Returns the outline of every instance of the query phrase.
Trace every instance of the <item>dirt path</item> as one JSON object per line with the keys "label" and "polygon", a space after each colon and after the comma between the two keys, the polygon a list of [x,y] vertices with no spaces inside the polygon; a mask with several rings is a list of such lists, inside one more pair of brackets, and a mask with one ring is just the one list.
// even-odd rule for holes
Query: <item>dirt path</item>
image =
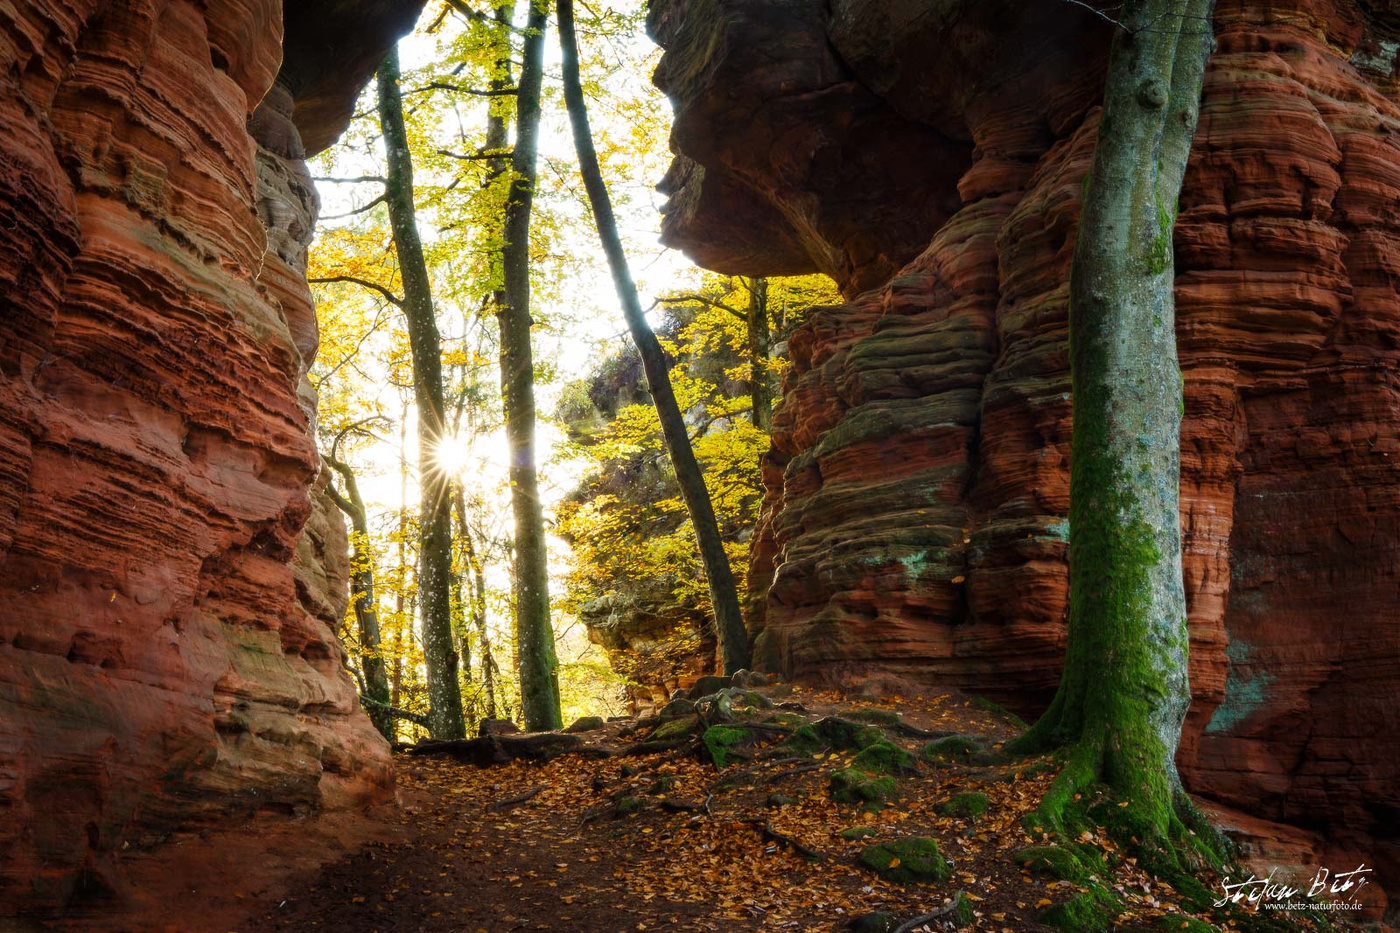
{"label": "dirt path", "polygon": [[[853,863],[862,841],[841,839],[838,832],[864,822],[882,828],[933,819],[934,798],[911,777],[901,795],[878,816],[858,816],[855,807],[832,804],[825,793],[829,773],[837,758],[778,780],[716,788],[720,773],[694,756],[669,754],[597,761],[568,755],[542,766],[519,762],[484,770],[441,757],[400,756],[399,777],[407,842],[369,846],[360,854],[327,868],[315,882],[238,929],[238,933],[324,929],[343,931],[482,931],[549,930],[609,933],[628,931],[837,930],[853,916],[882,909],[905,920],[938,906],[958,888],[980,880],[971,870],[959,883],[927,889],[886,884]],[[906,720],[934,728],[955,726],[987,734],[1008,731],[1001,718],[969,705],[935,715],[903,705]],[[816,864],[764,832],[763,824],[824,857]],[[1040,930],[1029,917],[1004,917],[1007,929]],[[618,799],[636,799],[638,811],[618,816]],[[500,804],[537,788],[539,793],[507,809]],[[953,839],[951,851],[972,850],[972,839]],[[809,698],[814,714],[837,707]],[[1019,880],[1020,871],[1007,863],[1001,873]],[[791,801],[770,807],[774,792]],[[782,773],[790,764],[764,770]]]}
{"label": "dirt path", "polygon": [[[68,929],[235,933],[335,930],[339,933],[498,933],[533,930],[621,933],[629,931],[838,931],[864,916],[866,933],[891,933],[899,924],[949,903],[961,909],[916,929],[1028,933],[1048,929],[1037,920],[1045,910],[1064,903],[1086,888],[1030,869],[1021,853],[1033,840],[1021,824],[1054,776],[1048,760],[1008,760],[994,749],[1022,728],[1010,718],[959,696],[891,700],[856,700],[785,688],[780,698],[801,709],[743,713],[750,731],[719,770],[694,727],[672,751],[602,758],[570,754],[542,763],[518,761],[482,768],[442,755],[398,755],[399,804],[345,825],[316,820],[188,843],[175,882],[153,860],[133,878],[144,893],[144,913]],[[884,753],[903,757],[875,806],[833,800],[834,775],[858,765],[872,746],[800,748],[782,739],[790,730],[834,714],[880,732]],[[1108,855],[1113,868],[1099,882],[1111,890],[1120,910],[1114,930],[1222,930],[1184,912],[1176,892],[1146,875],[1105,836],[1084,840]],[[858,860],[868,846],[933,839],[938,865],[952,864],[945,878],[905,884],[884,880]],[[589,743],[615,750],[650,736],[651,728],[624,721],[589,734]],[[929,748],[930,734],[951,734],[982,752]]]}

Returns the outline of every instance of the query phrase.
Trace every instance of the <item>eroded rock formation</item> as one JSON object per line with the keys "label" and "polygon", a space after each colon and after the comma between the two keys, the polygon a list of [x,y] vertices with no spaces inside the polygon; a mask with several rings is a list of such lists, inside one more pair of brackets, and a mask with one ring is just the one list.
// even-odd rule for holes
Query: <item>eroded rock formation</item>
{"label": "eroded rock formation", "polygon": [[343,524],[322,496],[312,429],[316,398],[305,375],[318,339],[304,268],[317,205],[304,154],[333,140],[383,51],[413,24],[420,2],[322,0],[287,5],[275,0],[20,0],[0,6],[0,629],[0,908],[74,906],[120,888],[120,850],[154,844],[179,827],[237,820],[262,811],[295,814],[383,799],[393,785],[386,746],[360,711],[333,629],[344,609],[346,565]]}
{"label": "eroded rock formation", "polygon": [[[650,25],[666,52],[655,77],[677,108],[665,238],[719,271],[756,275],[820,270],[836,278],[851,301],[816,313],[790,342],[792,362],[765,472],[767,501],[753,577],[772,580],[756,643],[764,663],[802,677],[839,679],[886,671],[987,695],[1030,715],[1043,708],[1057,681],[1064,640],[1070,408],[1065,304],[1078,205],[1093,144],[1109,31],[1094,15],[1064,3],[954,0],[657,0]],[[1178,330],[1186,395],[1181,484],[1194,701],[1179,760],[1191,789],[1252,815],[1325,832],[1325,844],[1364,856],[1394,893],[1400,873],[1400,340],[1400,134],[1394,20],[1385,4],[1330,0],[1221,0],[1215,22],[1219,45],[1205,84],[1201,123],[1177,223]]]}

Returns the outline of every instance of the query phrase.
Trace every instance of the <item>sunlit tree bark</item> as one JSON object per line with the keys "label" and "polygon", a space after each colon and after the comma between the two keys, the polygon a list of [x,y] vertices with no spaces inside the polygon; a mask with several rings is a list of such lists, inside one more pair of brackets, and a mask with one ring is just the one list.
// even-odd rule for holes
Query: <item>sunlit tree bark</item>
{"label": "sunlit tree bark", "polygon": [[419,601],[430,705],[429,728],[436,738],[456,738],[466,734],[458,672],[459,663],[452,632],[451,565],[452,530],[448,476],[435,466],[435,452],[444,434],[445,412],[440,342],[429,277],[415,215],[412,160],[403,115],[397,48],[386,57],[377,74],[377,105],[386,151],[385,202],[388,209],[403,288],[402,304],[411,346],[418,425],[420,502]]}
{"label": "sunlit tree bark", "polygon": [[502,263],[504,302],[499,308],[502,385],[510,459],[509,471],[515,526],[515,563],[514,590],[522,713],[527,729],[538,731],[562,726],[556,657],[549,602],[547,544],[538,484],[535,447],[536,417],[533,356],[531,339],[530,228],[536,175],[547,9],[532,5],[526,24],[521,70],[516,97],[517,132],[511,158],[512,178],[506,210]]}

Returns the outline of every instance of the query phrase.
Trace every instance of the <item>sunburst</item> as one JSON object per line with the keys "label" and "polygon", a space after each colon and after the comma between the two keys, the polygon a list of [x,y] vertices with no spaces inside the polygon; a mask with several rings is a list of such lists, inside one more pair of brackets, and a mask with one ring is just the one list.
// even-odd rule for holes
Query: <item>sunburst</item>
{"label": "sunburst", "polygon": [[445,435],[435,444],[431,457],[432,467],[443,475],[455,478],[460,477],[478,464],[479,458],[474,454],[470,440],[460,435]]}

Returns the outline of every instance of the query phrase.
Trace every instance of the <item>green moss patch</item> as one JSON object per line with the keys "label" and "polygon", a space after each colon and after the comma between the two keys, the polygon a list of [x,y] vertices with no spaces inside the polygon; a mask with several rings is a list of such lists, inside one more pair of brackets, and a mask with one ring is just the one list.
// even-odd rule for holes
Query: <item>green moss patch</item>
{"label": "green moss patch", "polygon": [[965,819],[971,819],[981,816],[989,809],[990,803],[987,794],[976,792],[958,794],[939,804],[936,809],[939,814],[944,816]]}
{"label": "green moss patch", "polygon": [[851,767],[873,774],[891,774],[910,769],[914,760],[913,755],[903,748],[887,740],[883,739],[864,748],[853,760]]}
{"label": "green moss patch", "polygon": [[1014,857],[1016,863],[1033,874],[1046,876],[1059,880],[1081,883],[1087,881],[1089,872],[1075,854],[1066,848],[1053,845],[1030,846],[1017,852]]}
{"label": "green moss patch", "polygon": [[877,830],[872,827],[861,827],[852,827],[841,831],[840,836],[844,839],[854,841],[860,840],[876,834]]}
{"label": "green moss patch", "polygon": [[742,726],[716,725],[708,728],[702,736],[702,742],[709,754],[716,768],[722,769],[726,767],[735,749],[753,740],[755,736],[753,731]]}
{"label": "green moss patch", "polygon": [[1119,913],[1120,906],[1116,899],[1103,888],[1093,884],[1087,891],[1078,894],[1063,903],[1048,908],[1040,914],[1040,921],[1049,926],[1072,933],[1099,933],[1107,930],[1114,917]]}
{"label": "green moss patch", "polygon": [[874,708],[853,710],[848,714],[852,719],[887,727],[897,726],[900,721],[900,714],[894,711]]}
{"label": "green moss patch", "polygon": [[827,717],[813,723],[796,728],[782,743],[783,748],[797,755],[813,755],[825,749],[833,751],[842,750],[862,750],[881,741],[887,741],[880,729],[833,717]]}
{"label": "green moss patch", "polygon": [[924,758],[931,761],[940,762],[965,761],[981,751],[981,745],[971,737],[963,735],[952,735],[932,742],[925,746],[921,753]]}
{"label": "green moss patch", "polygon": [[957,905],[948,917],[956,929],[961,929],[972,925],[975,920],[973,903],[963,891],[958,891],[955,895],[957,899]]}
{"label": "green moss patch", "polygon": [[832,799],[840,802],[882,805],[894,793],[896,785],[895,779],[890,776],[872,775],[856,769],[842,769],[832,773],[830,780],[830,794]]}
{"label": "green moss patch", "polygon": [[936,841],[927,837],[908,837],[871,846],[862,851],[858,858],[860,864],[872,870],[884,880],[903,884],[947,881],[951,874],[952,868],[940,854]]}
{"label": "green moss patch", "polygon": [[684,738],[695,730],[699,724],[698,716],[690,714],[664,722],[654,730],[650,738],[655,741],[660,741]]}

